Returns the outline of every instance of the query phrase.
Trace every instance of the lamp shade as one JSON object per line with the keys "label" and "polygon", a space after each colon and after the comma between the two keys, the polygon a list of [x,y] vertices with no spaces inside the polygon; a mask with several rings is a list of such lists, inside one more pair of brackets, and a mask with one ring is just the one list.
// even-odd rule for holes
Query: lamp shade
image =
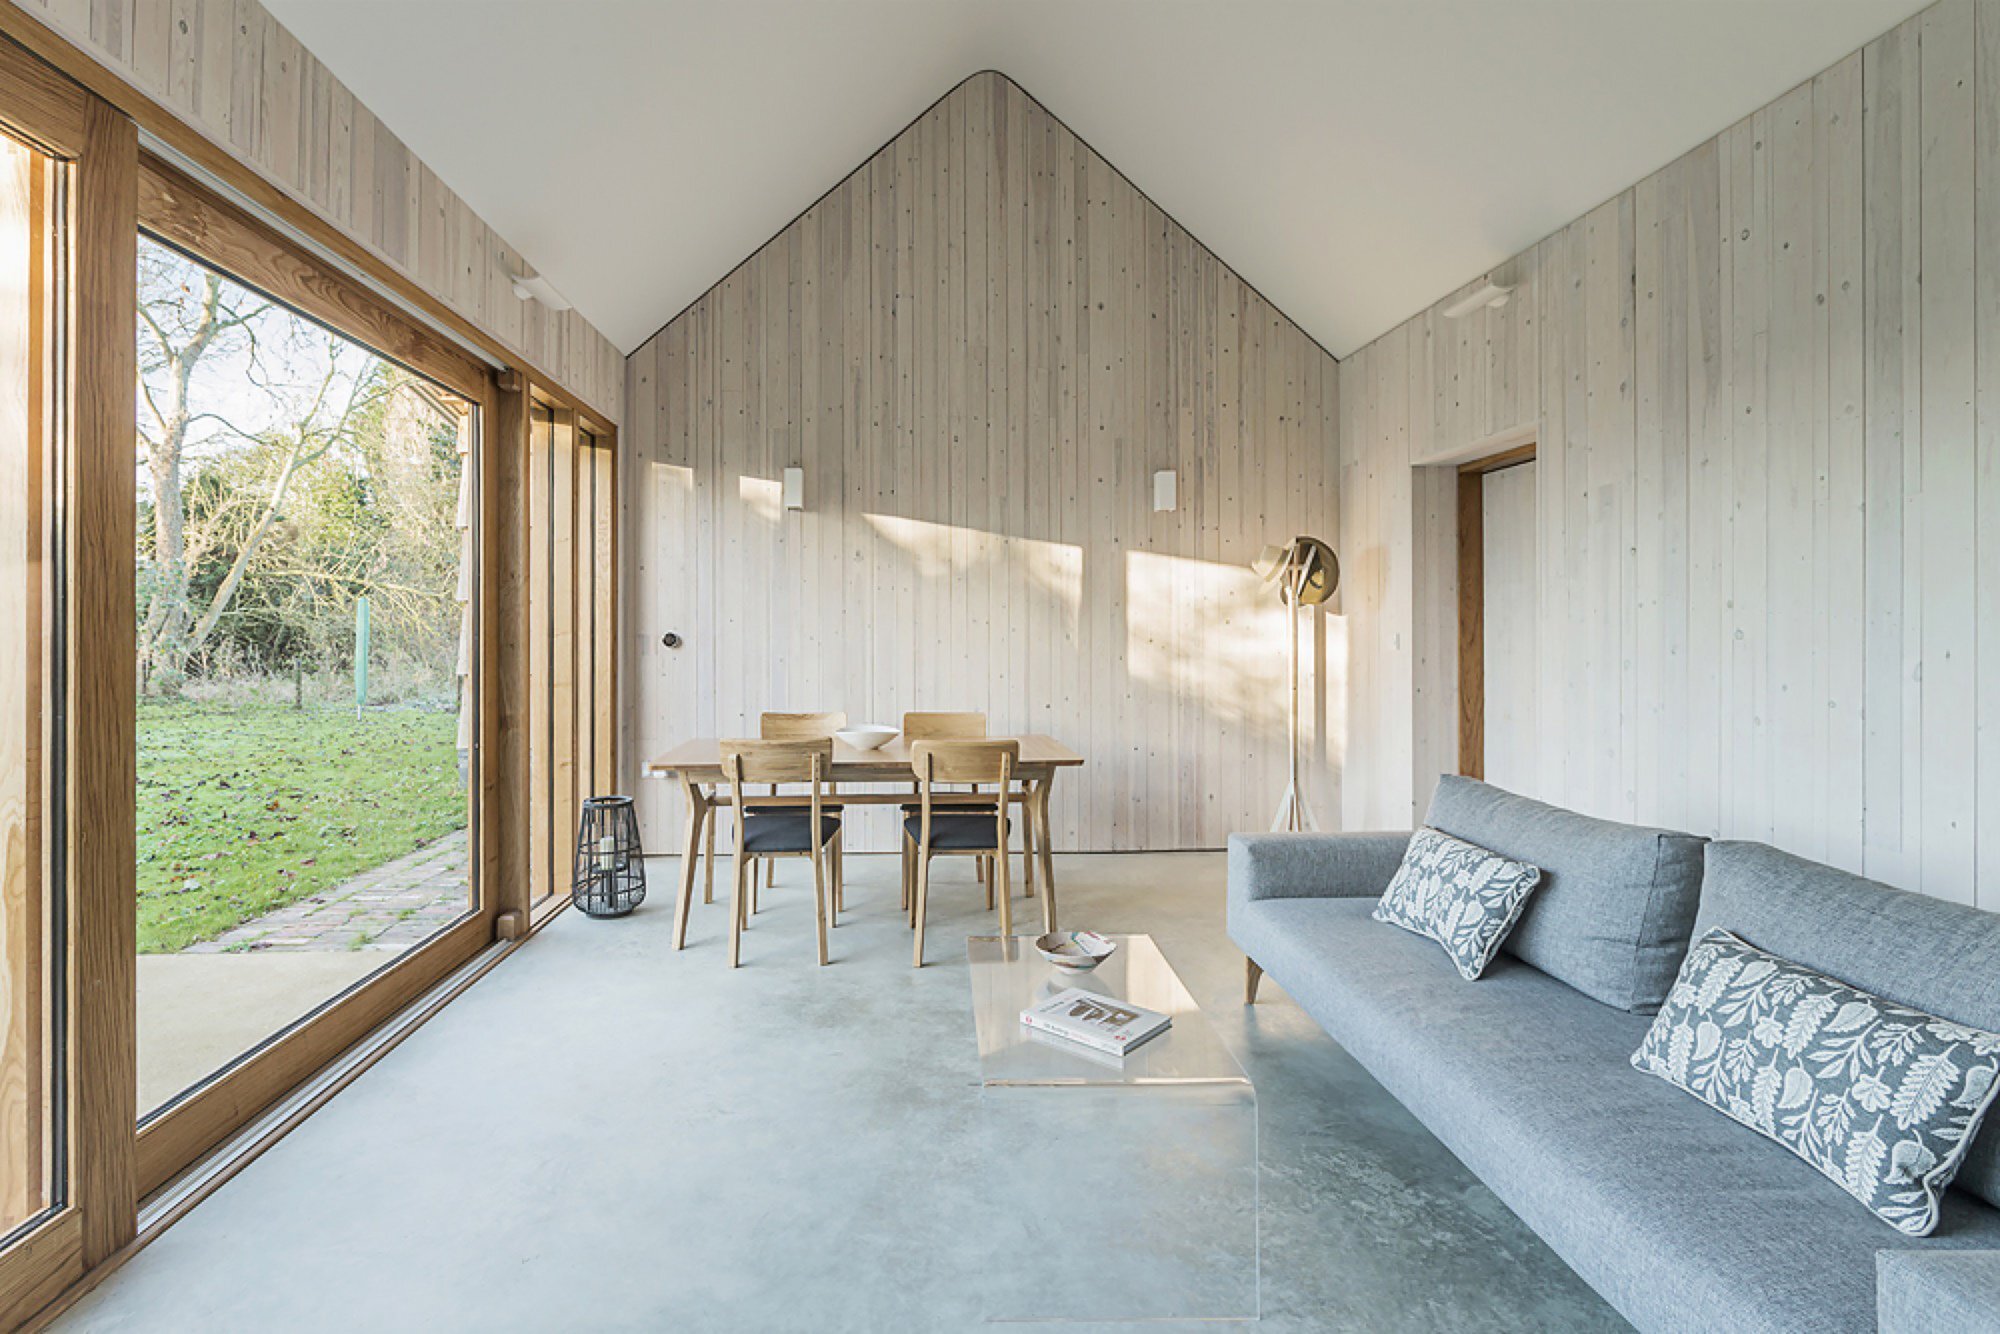
{"label": "lamp shade", "polygon": [[1267,545],[1252,562],[1252,569],[1267,583],[1279,582],[1281,596],[1290,603],[1296,582],[1298,605],[1319,605],[1327,601],[1338,587],[1339,567],[1337,558],[1329,545],[1318,539],[1302,535],[1283,546]]}

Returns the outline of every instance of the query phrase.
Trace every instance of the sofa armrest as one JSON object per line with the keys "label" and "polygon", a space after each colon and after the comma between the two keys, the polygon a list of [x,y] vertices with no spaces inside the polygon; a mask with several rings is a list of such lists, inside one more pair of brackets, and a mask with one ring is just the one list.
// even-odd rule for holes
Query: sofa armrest
{"label": "sofa armrest", "polygon": [[1228,889],[1231,906],[1264,899],[1283,898],[1380,897],[1399,868],[1412,834],[1408,832],[1230,834],[1228,842]]}
{"label": "sofa armrest", "polygon": [[1991,1328],[2000,1307],[2000,1251],[1888,1250],[1877,1252],[1877,1310],[1879,1334],[1957,1334],[1961,1331]]}

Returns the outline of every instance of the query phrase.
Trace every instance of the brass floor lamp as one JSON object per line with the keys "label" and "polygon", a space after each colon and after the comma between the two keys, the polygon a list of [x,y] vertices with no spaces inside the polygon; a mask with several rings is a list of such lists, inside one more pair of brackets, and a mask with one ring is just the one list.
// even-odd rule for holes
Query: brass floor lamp
{"label": "brass floor lamp", "polygon": [[1289,620],[1288,783],[1271,826],[1272,831],[1313,831],[1318,827],[1303,794],[1300,779],[1300,669],[1299,608],[1324,604],[1338,586],[1339,564],[1330,546],[1318,539],[1300,535],[1284,546],[1266,546],[1251,566],[1267,586],[1276,585]]}

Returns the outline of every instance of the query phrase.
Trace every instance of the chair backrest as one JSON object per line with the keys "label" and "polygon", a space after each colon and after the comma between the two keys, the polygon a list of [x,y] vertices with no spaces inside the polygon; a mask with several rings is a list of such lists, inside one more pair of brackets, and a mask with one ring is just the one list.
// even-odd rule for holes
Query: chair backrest
{"label": "chair backrest", "polygon": [[746,782],[778,783],[811,782],[813,799],[817,804],[821,784],[830,773],[832,761],[832,742],[830,738],[784,740],[744,739],[722,740],[719,745],[723,774],[734,790],[739,810],[743,809],[741,787]]}
{"label": "chair backrest", "polygon": [[807,740],[827,738],[847,727],[847,715],[842,711],[797,713],[765,712],[760,716],[760,735],[763,740]]}
{"label": "chair backrest", "polygon": [[902,732],[906,741],[913,742],[932,740],[971,740],[984,739],[988,734],[985,714],[972,712],[908,712],[903,715]]}
{"label": "chair backrest", "polygon": [[911,763],[920,787],[927,797],[931,783],[999,783],[1003,794],[1018,764],[1019,742],[1011,740],[984,740],[918,741],[911,748]]}

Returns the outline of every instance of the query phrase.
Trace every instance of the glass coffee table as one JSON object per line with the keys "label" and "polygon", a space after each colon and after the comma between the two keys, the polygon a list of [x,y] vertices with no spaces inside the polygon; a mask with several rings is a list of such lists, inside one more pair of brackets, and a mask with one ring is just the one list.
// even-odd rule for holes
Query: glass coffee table
{"label": "glass coffee table", "polygon": [[[1062,971],[1039,957],[1031,937],[971,937],[968,952],[981,1073],[980,1126],[983,1185],[993,1203],[991,1317],[1003,1320],[1253,1319],[1258,1317],[1258,1115],[1254,1086],[1149,935],[1113,936],[1119,948],[1104,964],[1086,974]],[[1073,986],[1173,1015],[1172,1027],[1120,1059],[1024,1028],[1018,1016],[1027,1005]]]}

